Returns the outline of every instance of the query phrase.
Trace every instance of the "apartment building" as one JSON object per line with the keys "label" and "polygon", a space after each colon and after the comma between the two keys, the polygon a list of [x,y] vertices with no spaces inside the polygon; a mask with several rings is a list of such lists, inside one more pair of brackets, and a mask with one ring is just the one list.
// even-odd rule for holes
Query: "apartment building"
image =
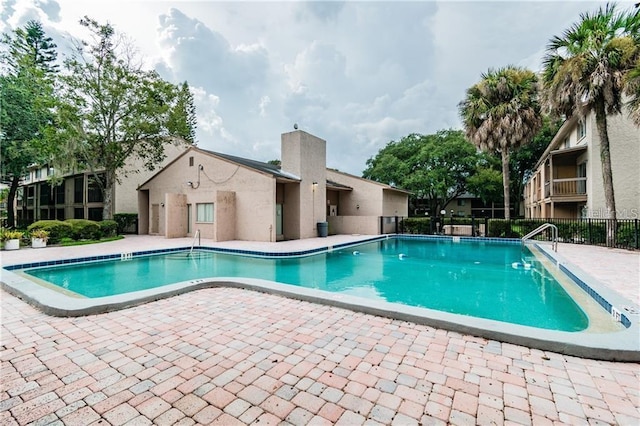
{"label": "apartment building", "polygon": [[[583,117],[575,116],[565,121],[537,163],[535,171],[526,183],[524,192],[525,206],[525,218],[609,218],[605,204],[602,168],[600,157],[600,140],[594,112],[590,111]],[[628,116],[624,109],[622,114],[607,117],[613,179],[617,213],[619,219],[637,218],[640,210],[640,129],[634,125]]]}
{"label": "apartment building", "polygon": [[[98,221],[102,220],[103,210],[103,203],[102,194],[96,180],[102,178],[103,174],[84,171],[65,175],[59,183],[54,184],[50,181],[54,171],[47,165],[33,165],[22,180],[16,202],[16,215],[19,223],[26,225],[39,220],[56,219],[60,220],[71,219],[88,219]],[[144,170],[137,160],[131,160],[122,172],[127,171],[126,177],[122,176],[121,180],[113,187],[113,214],[120,213],[137,213],[138,205],[136,188],[156,172]],[[165,150],[166,158],[158,166],[164,166],[186,150],[187,146],[166,145]]]}

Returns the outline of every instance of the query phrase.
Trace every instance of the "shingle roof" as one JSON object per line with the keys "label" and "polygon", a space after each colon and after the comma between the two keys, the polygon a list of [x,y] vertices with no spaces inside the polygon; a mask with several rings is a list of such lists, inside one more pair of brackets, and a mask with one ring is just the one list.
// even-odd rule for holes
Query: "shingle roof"
{"label": "shingle roof", "polygon": [[353,190],[353,188],[343,184],[327,179],[326,182],[327,187],[337,190],[344,190],[348,191]]}
{"label": "shingle roof", "polygon": [[279,177],[284,179],[300,181],[300,177],[282,170],[278,166],[271,164],[232,155],[201,149],[200,150],[228,160],[242,165],[264,173],[270,174],[277,178]]}

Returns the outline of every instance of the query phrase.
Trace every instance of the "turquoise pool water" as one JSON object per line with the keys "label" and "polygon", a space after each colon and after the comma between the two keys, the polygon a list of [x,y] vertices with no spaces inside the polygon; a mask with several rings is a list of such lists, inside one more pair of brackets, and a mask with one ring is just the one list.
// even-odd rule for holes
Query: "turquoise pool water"
{"label": "turquoise pool water", "polygon": [[[210,277],[249,277],[391,302],[554,330],[581,331],[588,327],[588,319],[582,310],[539,262],[533,261],[529,250],[519,245],[467,242],[389,239],[307,257],[289,258],[258,258],[200,251],[188,256],[186,252],[140,257],[124,261],[107,261],[30,269],[26,273],[89,298],[101,297],[157,287],[177,282]],[[532,265],[525,269],[523,262]]]}

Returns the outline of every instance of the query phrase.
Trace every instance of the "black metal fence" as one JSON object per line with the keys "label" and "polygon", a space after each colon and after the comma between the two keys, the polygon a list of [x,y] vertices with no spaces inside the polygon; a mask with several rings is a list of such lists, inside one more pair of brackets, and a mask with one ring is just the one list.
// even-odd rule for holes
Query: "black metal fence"
{"label": "black metal fence", "polygon": [[[625,219],[619,220],[586,218],[582,219],[517,219],[463,218],[450,217],[430,218],[408,218],[396,217],[397,233],[462,236],[516,238],[521,238],[545,223],[553,223],[558,229],[558,242],[615,247],[627,249],[640,249],[640,219]],[[547,229],[533,238],[537,240],[552,240],[551,230]],[[391,233],[388,229],[382,233]]]}

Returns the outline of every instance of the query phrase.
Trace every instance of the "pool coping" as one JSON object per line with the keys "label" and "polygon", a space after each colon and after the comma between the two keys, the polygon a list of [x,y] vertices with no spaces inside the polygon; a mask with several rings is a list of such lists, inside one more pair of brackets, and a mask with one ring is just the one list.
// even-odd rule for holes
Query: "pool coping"
{"label": "pool coping", "polygon": [[[152,289],[112,296],[96,298],[76,298],[38,284],[14,272],[29,265],[45,266],[95,260],[116,259],[122,255],[94,256],[88,260],[68,259],[61,261],[36,262],[30,264],[3,266],[1,284],[4,290],[20,298],[49,315],[68,317],[92,315],[123,309],[192,291],[206,288],[229,287],[269,293],[369,314],[387,317],[495,340],[579,357],[613,361],[640,362],[640,307],[597,281],[568,261],[542,244],[535,244],[540,251],[606,309],[608,303],[610,314],[613,307],[625,321],[628,326],[620,331],[605,333],[566,332],[549,330],[399,304],[374,300],[258,279],[228,277],[208,278],[180,282]],[[520,240],[506,239],[482,239],[466,237],[418,236],[410,235],[390,235],[370,238],[363,240],[290,253],[276,253],[206,247],[197,247],[203,250],[263,257],[306,256],[380,240],[394,238],[458,241],[481,241],[520,244]],[[130,255],[137,256],[188,250],[188,247],[136,252]]]}

